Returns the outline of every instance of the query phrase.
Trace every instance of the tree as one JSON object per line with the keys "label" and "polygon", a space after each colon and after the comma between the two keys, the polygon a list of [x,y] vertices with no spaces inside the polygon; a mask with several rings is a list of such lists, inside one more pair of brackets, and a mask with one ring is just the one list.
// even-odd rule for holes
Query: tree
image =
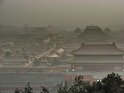
{"label": "tree", "polygon": [[58,85],[58,89],[59,87],[58,91],[57,89],[58,93],[69,93],[69,89],[66,82],[64,84],[62,83]]}
{"label": "tree", "polygon": [[74,79],[73,84],[70,89],[70,93],[88,93],[88,89],[90,85],[89,82],[83,81],[83,76],[78,76]]}
{"label": "tree", "polygon": [[20,93],[19,89],[17,88],[16,88],[14,93]]}
{"label": "tree", "polygon": [[33,88],[30,86],[30,82],[28,82],[26,87],[24,89],[24,93],[33,93]]}
{"label": "tree", "polygon": [[83,76],[76,76],[74,80],[73,79],[73,83],[70,88],[68,86],[66,82],[64,83],[59,84],[58,87],[58,93],[89,93],[89,91],[91,87],[89,83],[90,82],[84,81],[83,80]]}
{"label": "tree", "polygon": [[46,87],[42,86],[41,85],[42,91],[39,93],[49,93],[48,89]]}
{"label": "tree", "polygon": [[102,81],[103,88],[105,92],[106,93],[121,93],[122,86],[123,84],[123,80],[122,79],[118,74],[112,73],[113,74],[108,74],[107,77],[103,78]]}
{"label": "tree", "polygon": [[92,87],[90,93],[104,93],[103,86],[101,82],[102,81],[95,81],[97,82],[93,82]]}
{"label": "tree", "polygon": [[[58,89],[57,92],[60,93],[124,93],[124,82],[121,77],[120,75],[113,73],[112,74],[108,74],[106,77],[99,81],[96,81],[92,83],[86,82],[88,81],[83,81],[83,76],[79,75],[81,76],[76,76],[74,80],[73,81],[72,86],[71,84],[70,88],[66,82],[64,83],[62,83],[58,85]],[[24,93],[33,93],[33,91],[32,86],[31,88],[29,81],[27,85],[25,88],[24,92],[23,91],[21,92]],[[45,87],[41,86],[42,90],[40,93],[49,93],[48,89]],[[21,91],[20,89],[19,91],[18,87],[15,91],[15,93],[20,93]]]}

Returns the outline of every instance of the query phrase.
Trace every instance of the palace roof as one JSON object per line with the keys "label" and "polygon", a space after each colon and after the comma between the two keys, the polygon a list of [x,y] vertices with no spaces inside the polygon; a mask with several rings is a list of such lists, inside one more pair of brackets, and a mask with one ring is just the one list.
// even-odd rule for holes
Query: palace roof
{"label": "palace roof", "polygon": [[78,49],[72,52],[73,55],[123,55],[124,53],[124,51],[117,48],[115,44],[87,44],[85,45],[86,44],[83,45]]}
{"label": "palace roof", "polygon": [[99,26],[87,26],[84,30],[84,34],[94,34],[92,33],[97,34],[105,34]]}
{"label": "palace roof", "polygon": [[107,59],[103,60],[83,60],[77,59],[73,59],[68,63],[75,64],[83,64],[81,63],[86,64],[106,64],[107,62],[108,66],[110,64],[117,64],[124,63],[124,60],[123,59],[115,60],[105,60]]}

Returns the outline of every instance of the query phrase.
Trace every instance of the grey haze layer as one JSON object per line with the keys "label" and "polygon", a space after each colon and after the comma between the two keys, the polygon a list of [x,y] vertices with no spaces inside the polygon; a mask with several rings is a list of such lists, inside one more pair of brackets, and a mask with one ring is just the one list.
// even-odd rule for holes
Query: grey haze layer
{"label": "grey haze layer", "polygon": [[124,10],[123,12],[124,6],[124,0],[0,0],[0,22],[4,24],[8,24],[25,25],[23,24],[35,25],[44,26],[49,25],[68,26],[73,26],[78,25],[78,26],[90,24],[106,25],[106,26],[111,24],[112,25],[123,25],[124,23]]}

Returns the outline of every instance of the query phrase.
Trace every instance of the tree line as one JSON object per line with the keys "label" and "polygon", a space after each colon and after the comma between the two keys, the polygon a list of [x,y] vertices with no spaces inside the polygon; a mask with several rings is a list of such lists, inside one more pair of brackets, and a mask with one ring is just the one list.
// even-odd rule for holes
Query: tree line
{"label": "tree line", "polygon": [[[57,93],[124,93],[124,81],[121,77],[120,75],[114,73],[110,73],[112,74],[109,74],[101,80],[97,80],[97,81],[91,83],[90,81],[85,81],[83,80],[83,76],[79,75],[80,76],[76,76],[71,85],[70,87],[67,82],[66,82],[59,84],[58,83],[58,88]],[[24,91],[20,91],[17,87],[17,89],[15,89],[15,93],[33,93],[33,88],[31,87],[29,81],[27,85],[24,89]],[[50,93],[50,92],[47,88],[42,86],[41,88],[42,88],[41,92],[39,93]]]}

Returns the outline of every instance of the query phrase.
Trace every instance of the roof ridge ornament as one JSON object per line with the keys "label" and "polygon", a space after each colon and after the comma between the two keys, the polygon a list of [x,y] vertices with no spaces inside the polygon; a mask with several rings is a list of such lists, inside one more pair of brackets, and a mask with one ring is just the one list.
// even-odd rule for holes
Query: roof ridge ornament
{"label": "roof ridge ornament", "polygon": [[116,44],[117,43],[113,42],[113,45],[116,46]]}

